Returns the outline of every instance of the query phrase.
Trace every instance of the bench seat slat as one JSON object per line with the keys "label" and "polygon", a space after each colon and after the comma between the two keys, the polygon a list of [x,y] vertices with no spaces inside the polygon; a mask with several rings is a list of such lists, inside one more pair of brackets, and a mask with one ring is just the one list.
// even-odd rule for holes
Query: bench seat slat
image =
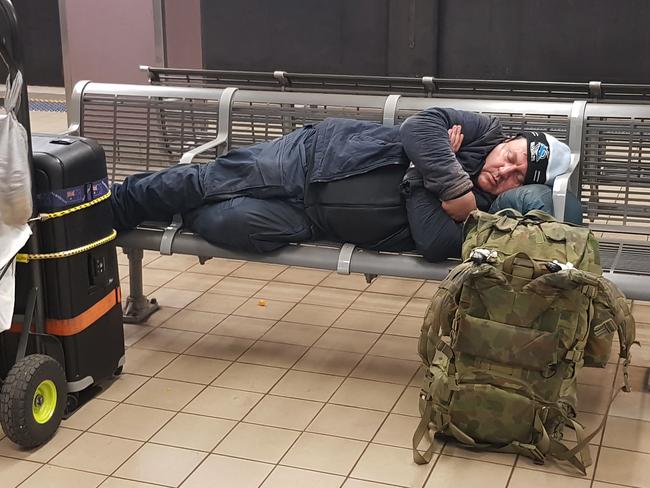
{"label": "bench seat slat", "polygon": [[[215,257],[331,270],[336,272],[339,261],[339,256],[342,244],[330,243],[321,243],[293,244],[272,253],[259,254],[238,252],[210,244],[199,236],[189,232],[181,232],[176,236],[171,247],[172,253],[209,257]],[[355,248],[350,259],[350,272],[386,276],[433,280],[442,280],[459,261],[453,260],[437,263],[428,262],[422,256],[412,253],[384,253]],[[135,248],[158,251],[163,237],[164,227],[141,227],[136,229],[122,232],[118,235],[117,245],[126,248]],[[650,285],[650,276],[616,272],[605,275],[623,290],[628,299],[640,299],[647,298],[647,292]],[[650,252],[650,246],[637,246]],[[616,250],[610,250],[609,254],[615,254]]]}
{"label": "bench seat slat", "polygon": [[[293,244],[274,252],[261,254],[238,252],[210,244],[199,236],[189,232],[181,232],[175,238],[171,249],[173,253],[210,257],[216,257],[286,265],[316,268],[336,271],[342,244],[323,242],[316,242],[300,244]],[[427,261],[420,255],[408,253],[385,253],[355,248],[350,261],[350,272],[423,279],[440,280],[444,278],[452,267],[459,263],[451,260],[441,263],[432,263]],[[155,251],[159,251],[164,228],[141,228],[120,232],[117,239],[117,245],[126,248],[132,247]]]}

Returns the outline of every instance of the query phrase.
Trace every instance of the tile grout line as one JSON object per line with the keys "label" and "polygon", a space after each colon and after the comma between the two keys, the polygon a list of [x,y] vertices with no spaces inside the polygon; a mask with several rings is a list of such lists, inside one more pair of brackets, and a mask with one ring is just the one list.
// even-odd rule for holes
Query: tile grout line
{"label": "tile grout line", "polygon": [[[135,373],[133,375],[147,378],[145,382],[137,388],[125,398],[119,402],[115,402],[110,400],[106,400],[117,404],[93,423],[85,429],[81,431],[83,436],[83,432],[84,433],[94,433],[89,430],[90,429],[99,422],[111,412],[120,404],[131,405],[133,404],[127,403],[126,404],[126,400],[138,391],[152,379],[155,378],[160,378],[156,376],[161,371],[167,367],[180,356],[184,355],[186,351],[203,338],[212,330],[218,326],[225,319],[234,314],[230,314],[226,314],[225,313],[226,317],[220,321],[209,331],[205,333],[202,333],[200,337],[181,352],[180,353],[174,352],[176,356],[168,362],[162,366],[150,376],[146,375],[142,375]],[[146,444],[151,442],[151,440],[158,432],[172,421],[178,414],[182,412],[182,408],[185,408],[192,401],[204,391],[206,390],[208,386],[212,386],[212,382],[208,384],[201,384],[204,388],[199,392],[182,407],[179,410],[175,411],[175,414],[154,433],[150,437],[144,441],[139,441],[143,443],[138,449],[121,464],[108,476],[112,476],[118,470],[134,455],[142,449]],[[305,351],[285,372],[274,384],[274,385],[269,388],[268,392],[263,395],[260,399],[260,402],[265,396],[269,395],[274,386],[283,379],[290,370],[301,371],[294,369],[295,364],[312,348],[314,343],[318,341],[327,331],[331,329],[333,324],[330,324],[330,326],[326,327],[316,340],[311,346],[307,346]],[[293,307],[286,312],[281,319],[276,321],[269,329],[269,330],[273,327],[285,317],[290,311],[294,309],[297,304],[301,303],[304,298],[315,289],[326,279],[333,273],[323,277],[319,282],[314,285],[312,285],[310,291],[306,294],[303,297],[299,302],[295,303]],[[218,446],[232,431],[238,425],[243,422],[243,417],[241,420],[236,422],[234,426],[223,437],[212,450],[208,452],[201,462],[197,467],[201,465],[210,454],[214,454],[214,451]],[[220,376],[233,364],[244,354],[258,342],[266,342],[266,341],[261,341],[262,335],[257,339],[237,357],[233,360],[229,362],[232,363],[214,379],[216,380]],[[353,366],[346,376],[344,380],[351,377],[350,375],[355,368],[369,355],[368,353],[373,346],[372,345],[365,354],[361,356],[360,360]],[[152,327],[152,329],[161,327],[169,320],[181,311],[186,309],[187,306],[178,309],[171,315],[165,319],[162,323]],[[397,314],[390,314],[396,316],[387,326],[384,330],[385,331],[390,325],[397,317],[402,310],[406,307],[414,295],[412,293],[407,301]],[[48,463],[58,455],[66,449],[74,442],[74,439],[71,443],[65,446],[48,460],[47,463],[43,464],[37,471],[41,469],[44,465]],[[345,311],[349,310],[351,306],[365,290],[362,290],[359,294],[338,316],[334,321],[336,321]],[[328,400],[322,404],[324,405],[314,417],[314,418],[319,414],[322,409],[329,401],[336,392],[338,388],[330,396]],[[374,345],[385,332],[378,334],[377,339],[372,343]],[[415,293],[427,282],[425,281],[413,292]],[[180,273],[172,278],[168,281],[166,283],[176,278],[185,271],[181,271]],[[313,418],[304,430],[300,431],[300,432],[304,433],[309,426],[313,421]],[[197,299],[209,292],[210,288],[202,293]],[[258,405],[259,401],[258,401],[255,406],[248,410],[247,414],[244,417]],[[242,263],[238,268],[234,269],[231,273],[242,267],[246,263]],[[390,411],[388,411],[385,418],[384,422],[390,416]],[[226,275],[217,281],[214,286],[219,282],[229,275]],[[402,392],[391,409],[392,410],[399,399],[403,393]],[[158,443],[152,442],[152,444],[167,446],[167,445]],[[291,446],[285,451],[285,455],[290,450],[292,446]],[[267,285],[273,282],[273,279],[267,281]],[[381,428],[381,425],[377,430],[377,431],[373,437],[375,437],[377,433]],[[348,290],[345,288],[330,287],[336,289],[343,289]],[[405,385],[405,389],[409,387],[410,382]],[[391,383],[386,381],[378,381],[381,383]],[[206,452],[204,451],[197,451],[193,449],[188,449],[197,452]],[[169,446],[167,447],[171,447],[182,448],[177,446]],[[95,433],[93,434],[100,435],[108,435]],[[70,430],[75,430],[79,431],[78,429],[74,429],[70,428]],[[161,409],[159,410],[170,411],[166,409]],[[82,470],[78,470],[76,471],[89,472]],[[413,375],[417,374],[417,370],[413,374]],[[137,342],[133,344],[134,347],[137,343]],[[151,350],[158,351],[157,349],[153,349]],[[367,445],[370,443],[366,440]],[[282,273],[281,271],[276,277]],[[280,465],[276,462],[276,466]],[[338,437],[336,436],[329,435],[333,437]],[[191,382],[186,382],[189,383],[196,384]],[[114,437],[120,437],[118,436],[111,436]],[[320,306],[326,306],[325,304]],[[139,349],[136,346],[135,349]],[[327,374],[326,372],[321,374]],[[275,396],[281,396],[280,394]],[[331,375],[334,376],[339,376],[337,375]],[[287,397],[290,398],[295,398],[293,397]],[[348,438],[343,437],[347,440]],[[189,268],[185,270],[186,272]],[[281,281],[277,283],[282,283]],[[357,289],[353,291],[358,291]],[[141,337],[138,341],[142,339]],[[360,406],[356,408],[361,408]],[[287,430],[292,430],[291,428]],[[132,438],[128,440],[133,440]],[[246,459],[245,457],[241,459]],[[102,483],[106,482],[104,480]],[[155,259],[152,261],[151,262],[155,261]],[[250,296],[247,298],[251,298]],[[270,342],[274,341],[267,341]]]}
{"label": "tile grout line", "polygon": [[[341,383],[323,404],[319,410],[309,422],[305,428],[300,431],[301,433],[289,447],[285,451],[273,468],[262,482],[262,485],[280,465],[281,461],[307,430],[315,418],[320,414],[331,399],[362,361],[367,357],[368,353],[382,336],[383,332],[377,335],[377,337],[373,343],[350,370]],[[287,375],[289,371],[294,370],[295,365],[309,352],[314,345],[325,333],[331,329],[333,324],[348,310],[350,310],[351,305],[362,295],[363,291],[349,304],[343,310],[331,324],[325,328],[316,340],[311,345],[307,347],[302,355],[298,358],[292,364],[287,370],[262,397],[242,418],[227,435],[222,438],[212,451],[212,454],[225,439],[244,419],[266,396],[270,395],[273,388]],[[317,284],[313,285],[311,290],[298,302],[285,313],[269,330],[283,320],[298,304],[302,303],[302,300],[332,274],[332,273],[324,277]],[[409,380],[391,408],[386,414],[384,420],[373,436],[373,439],[389,417],[390,413],[410,384]],[[359,457],[350,470],[346,478],[350,475],[372,441],[365,441],[366,445]],[[399,314],[408,304],[416,292],[427,282],[425,280],[414,292],[400,309],[400,311],[395,315],[395,319]],[[258,342],[260,342],[262,335],[246,350],[250,350]],[[245,351],[233,361],[233,365],[243,355]],[[390,325],[390,322],[383,330],[387,330]],[[412,374],[415,375],[420,370],[418,369]],[[274,281],[270,279],[269,283]],[[220,374],[224,374],[225,370]]]}
{"label": "tile grout line", "polygon": [[[245,417],[257,407],[260,403],[268,394],[268,393],[264,393],[253,406],[249,409],[244,414],[241,419],[237,420],[230,430],[227,432],[207,454],[203,459],[187,476],[181,483],[183,483],[189,479],[209,457],[209,456],[214,454],[216,455],[215,451],[219,446],[242,422]],[[264,335],[262,335],[255,340],[233,360],[232,360],[230,365],[221,372],[210,384],[206,385],[204,389],[189,402],[193,401],[193,400],[199,396],[203,391],[207,390],[208,386],[211,386],[214,381],[215,381],[229,369],[232,364],[235,364],[239,358],[240,358],[256,344],[260,342],[260,338]],[[277,379],[275,383],[270,387],[268,391],[270,392],[273,387],[287,374],[290,369],[287,369],[283,375]],[[277,320],[269,329],[274,326],[279,322]],[[275,468],[275,466],[269,473],[268,477],[272,473]],[[308,347],[302,355],[306,354],[309,349]],[[268,284],[274,280],[265,280]],[[287,313],[294,308],[295,307],[291,307]],[[226,318],[232,315],[228,313]],[[276,277],[281,273],[280,271]],[[230,276],[230,272],[229,274],[225,276]],[[185,350],[189,349],[190,346]],[[252,462],[253,460],[248,459]],[[296,362],[299,360],[297,358]],[[164,426],[160,428],[162,429],[164,427]],[[199,298],[201,297],[197,297],[197,299]],[[204,334],[204,336],[208,334]],[[265,479],[262,483],[267,479]],[[236,269],[242,268],[241,267]],[[193,343],[194,344],[197,342]],[[228,456],[231,457],[233,456]]]}
{"label": "tile grout line", "polygon": [[[314,420],[320,414],[331,399],[341,387],[345,381],[349,378],[352,373],[365,358],[373,346],[370,346],[365,354],[361,356],[361,357],[350,370],[338,387],[331,393],[327,400],[323,403],[321,407],[318,411],[301,432],[301,433],[296,439],[284,452],[284,453],[276,463],[273,469],[262,482],[262,484],[266,481],[277,468],[277,466],[281,466],[281,461],[291,449],[298,441],[307,430]],[[343,310],[331,324],[325,328],[319,336],[319,338],[314,341],[311,346],[307,347],[304,353],[295,361],[293,363],[285,373],[274,385],[275,386],[280,380],[286,376],[289,371],[294,370],[294,366],[306,355],[313,346],[326,332],[332,328],[332,324],[339,318],[348,310],[350,310],[350,306],[357,300],[362,293],[360,293],[359,296],[346,307]],[[365,452],[370,444],[371,441],[362,441],[367,444],[357,460],[353,465],[346,477],[346,480],[354,469],[354,468]],[[403,392],[397,397],[395,403],[391,409],[386,414],[384,421],[388,418],[392,409],[399,400]],[[295,307],[295,306],[288,310],[278,322],[283,321],[283,318],[292,311]],[[270,393],[274,387],[271,387],[268,393],[265,394],[263,398],[269,395],[273,395]],[[373,344],[374,345],[384,333],[378,335]],[[373,438],[380,429],[383,424],[383,422],[378,428]],[[327,277],[326,275],[319,283],[319,284],[323,282]],[[402,308],[402,309],[408,304],[408,300]],[[317,283],[312,289],[312,290],[319,285]],[[297,305],[303,301],[302,300],[295,304]],[[388,328],[390,324],[388,324],[384,330]],[[254,407],[247,413],[249,413],[256,407]],[[220,444],[225,438],[225,437],[218,443]],[[407,382],[406,389],[408,386]]]}
{"label": "tile grout line", "polygon": [[[113,470],[109,476],[109,477],[114,475],[121,468],[127,463],[150,442],[152,438],[156,435],[175,418],[176,418],[183,408],[184,408],[207,388],[208,385],[203,385],[204,387],[171,417],[168,421],[164,422],[159,428],[146,439],[142,441],[142,445],[137,449]],[[177,355],[174,358],[167,362],[157,370],[153,372],[152,376],[145,375],[148,379],[141,385],[119,402],[119,405],[132,405],[125,401],[133,395],[142,388],[154,378],[156,377],[155,375],[159,373],[168,366],[174,361],[178,358],[182,356],[184,352],[191,347],[197,342],[207,335],[204,332],[203,334],[179,353],[175,352],[173,353]],[[178,309],[169,317],[164,320],[159,324],[152,328],[156,329],[160,328],[163,324],[169,320],[181,311],[186,309],[187,305]],[[131,348],[138,349],[136,346],[138,342],[154,331],[152,330],[133,344],[124,350]],[[179,276],[184,272],[191,268],[191,266],[184,271],[182,271],[166,282],[167,283]],[[197,468],[206,460],[210,453],[208,452],[203,458],[197,466]],[[89,429],[102,420],[100,419],[91,426],[90,425]],[[208,291],[204,292],[195,299],[197,299],[204,295]],[[158,352],[170,352],[168,351],[160,351],[155,349],[151,350]],[[158,258],[157,258],[146,264],[154,263]],[[175,447],[180,449],[184,449],[177,446],[166,446],[169,447]],[[165,409],[158,409],[160,410],[169,411]],[[198,452],[203,452],[205,451],[200,451],[192,450]],[[142,325],[146,325],[145,321]],[[146,266],[146,265],[143,265],[143,269]],[[106,416],[109,412],[102,418],[102,419]],[[152,408],[151,406],[146,408]],[[106,433],[101,435],[107,435]],[[141,481],[139,480],[133,480],[136,481]],[[182,482],[186,481],[184,479]],[[165,285],[162,285],[160,288]]]}
{"label": "tile grout line", "polygon": [[512,467],[507,480],[504,488],[509,488],[513,475],[514,477],[514,472],[520,455],[516,453],[513,463]]}
{"label": "tile grout line", "polygon": [[[304,433],[318,416],[329,402],[336,394],[340,389],[347,379],[350,379],[353,372],[363,361],[367,357],[369,352],[383,335],[385,330],[391,325],[389,324],[379,333],[372,344],[350,370],[344,378],[344,379],[329,397],[327,401],[323,403],[323,405],[309,423],[303,432]],[[383,420],[369,441],[363,441],[366,445],[350,469],[344,479],[348,479],[371,444],[373,439],[374,439],[383,426],[398,402],[408,387],[411,380],[408,381],[389,410],[384,414],[386,414]],[[358,298],[360,298],[363,293],[362,291],[355,300],[348,305],[321,335],[320,337],[326,333],[326,331],[332,329],[332,324],[336,322],[346,311],[350,310],[350,308]],[[302,435],[302,433],[284,454],[278,463],[279,464],[289,451]],[[405,304],[400,308],[400,312],[408,304],[409,300],[407,300]],[[422,285],[414,291],[414,294],[420,289]],[[418,370],[415,371],[414,375],[416,375]],[[396,318],[399,314],[399,311],[396,315]],[[306,354],[309,349],[307,349]]]}
{"label": "tile grout line", "polygon": [[[222,455],[220,454],[216,454],[215,451],[224,440],[242,423],[244,418],[257,407],[260,403],[269,393],[272,389],[280,380],[286,376],[290,369],[286,369],[286,370],[273,384],[269,389],[268,392],[263,394],[251,408],[247,410],[244,414],[241,419],[235,421],[235,423],[232,427],[217,443],[208,453],[206,457],[192,470],[182,482],[181,484],[187,481],[205,461],[210,455]],[[233,360],[232,360],[230,365],[221,372],[210,384],[206,385],[204,389],[189,402],[188,404],[200,395],[203,391],[207,390],[208,386],[212,386],[212,383],[218,379],[222,375],[234,364],[236,363],[239,358],[240,358],[256,344],[260,341],[261,337],[265,334],[263,334],[255,340],[244,350]],[[269,330],[277,324],[281,319],[280,320],[276,320],[274,324],[267,330]],[[273,281],[273,279],[269,280],[264,280],[268,283],[261,288],[267,285]],[[233,315],[232,313],[226,315],[228,316],[218,323],[220,323],[227,318]],[[269,473],[268,477],[275,470],[275,466]],[[305,353],[304,351],[303,356],[308,352],[309,348],[306,348]],[[292,307],[285,313],[289,313],[294,307]],[[246,460],[259,462],[259,461],[248,459]],[[276,277],[282,273],[281,271]],[[231,275],[229,273],[226,277]],[[265,478],[262,483],[267,479]],[[233,457],[232,455],[227,457]],[[190,345],[186,350],[189,349]],[[300,358],[295,361],[297,362]],[[232,418],[228,420],[233,420]],[[164,427],[164,426],[160,428],[162,429]],[[267,427],[272,427],[271,425]],[[246,459],[245,457],[241,459]],[[277,466],[277,463],[274,465]],[[201,297],[197,297],[197,299],[199,298]],[[206,335],[208,334],[204,334],[204,336]],[[212,330],[215,328],[211,329]],[[194,344],[197,342],[193,343]],[[290,449],[291,445],[289,448]]]}

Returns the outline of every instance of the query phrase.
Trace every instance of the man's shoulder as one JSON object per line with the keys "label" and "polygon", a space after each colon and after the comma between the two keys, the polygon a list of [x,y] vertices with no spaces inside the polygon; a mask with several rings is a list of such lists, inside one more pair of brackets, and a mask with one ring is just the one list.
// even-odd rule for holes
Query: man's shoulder
{"label": "man's shoulder", "polygon": [[377,122],[342,117],[327,117],[317,125],[320,126],[330,126],[351,127],[355,127],[359,126],[364,127],[372,127],[382,125]]}
{"label": "man's shoulder", "polygon": [[399,127],[387,126],[377,122],[347,118],[330,117],[317,124],[316,129],[320,138],[333,139],[338,140],[342,139],[346,140],[352,137],[356,137],[360,136],[365,138],[396,141],[399,137]]}

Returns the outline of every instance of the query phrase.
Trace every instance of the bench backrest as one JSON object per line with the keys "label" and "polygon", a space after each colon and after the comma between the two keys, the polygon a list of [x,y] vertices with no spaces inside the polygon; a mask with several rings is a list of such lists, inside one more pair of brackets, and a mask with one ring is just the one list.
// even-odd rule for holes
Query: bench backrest
{"label": "bench backrest", "polygon": [[289,133],[298,128],[308,124],[315,124],[329,117],[351,118],[382,123],[383,114],[386,96],[376,95],[324,94],[314,93],[276,92],[245,90],[238,90],[233,99],[231,115],[230,147],[233,148],[270,140]]}
{"label": "bench backrest", "polygon": [[[129,174],[145,171],[154,171],[178,163],[183,153],[216,137],[218,130],[220,100],[225,90],[172,87],[153,87],[145,85],[131,85],[79,82],[75,87],[69,109],[72,130],[82,136],[96,139],[103,147],[106,154],[109,177],[112,181],[120,181]],[[197,158],[197,162],[213,159],[214,155],[206,154],[203,159]]]}
{"label": "bench backrest", "polygon": [[409,97],[401,97],[397,106],[396,122],[401,123],[410,116],[430,106],[446,107],[461,110],[467,110],[497,117],[501,121],[505,134],[513,135],[525,130],[531,130],[551,133],[561,141],[568,141],[571,122],[572,102],[539,102],[504,100],[478,100],[442,98],[433,100]]}
{"label": "bench backrest", "polygon": [[650,105],[612,104],[587,104],[585,115],[582,156],[581,177],[582,198],[588,218],[597,224],[606,224],[610,229],[614,225],[628,228],[619,230],[627,232],[637,231],[650,236]]}

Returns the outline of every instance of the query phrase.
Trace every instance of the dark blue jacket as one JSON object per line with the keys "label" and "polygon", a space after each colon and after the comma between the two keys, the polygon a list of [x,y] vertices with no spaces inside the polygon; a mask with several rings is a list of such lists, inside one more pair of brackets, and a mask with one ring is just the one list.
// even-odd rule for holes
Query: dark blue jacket
{"label": "dark blue jacket", "polygon": [[[316,137],[311,181],[331,181],[357,174],[364,173],[376,168],[392,164],[414,164],[407,176],[407,180],[423,184],[425,188],[443,200],[456,198],[473,188],[472,178],[477,176],[483,166],[485,157],[494,147],[506,138],[497,119],[473,113],[442,108],[431,108],[410,117],[399,126],[389,127],[370,122],[347,119],[330,118],[316,125]],[[464,137],[463,145],[457,155],[452,152],[447,131],[455,124],[461,124]]]}
{"label": "dark blue jacket", "polygon": [[[486,156],[494,147],[505,139],[501,126],[497,119],[475,113],[442,108],[431,108],[410,117],[399,126],[388,127],[375,123],[346,119],[327,119],[315,126],[312,167],[307,183],[336,181],[391,165],[404,166],[405,175],[401,188],[404,195],[411,240],[404,240],[404,233],[400,234],[400,243],[382,242],[384,248],[390,250],[407,250],[394,247],[407,247],[409,242],[429,260],[437,261],[459,254],[463,228],[449,217],[441,207],[440,202],[458,197],[470,191],[474,191],[479,208],[485,210],[489,208],[492,198],[474,186],[474,182],[483,167]],[[464,138],[460,151],[454,155],[449,142],[448,129],[457,124],[461,125]],[[378,213],[375,221],[364,220],[369,227],[376,228],[383,226],[383,217]]]}

